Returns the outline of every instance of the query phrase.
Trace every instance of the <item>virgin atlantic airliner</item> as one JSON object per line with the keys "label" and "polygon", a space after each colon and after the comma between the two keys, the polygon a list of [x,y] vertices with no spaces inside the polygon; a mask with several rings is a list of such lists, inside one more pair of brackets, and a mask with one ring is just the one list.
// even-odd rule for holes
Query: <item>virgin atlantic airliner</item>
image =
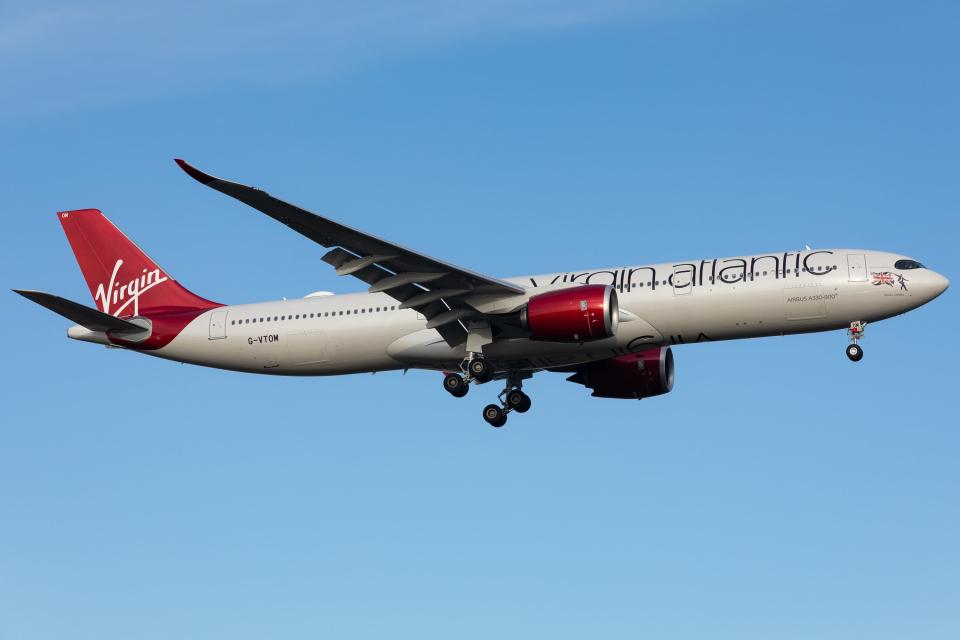
{"label": "virgin atlantic airliner", "polygon": [[417,368],[444,372],[443,388],[456,398],[466,395],[471,385],[503,380],[497,402],[484,407],[483,417],[491,426],[502,427],[510,412],[526,413],[532,404],[521,385],[537,371],[562,372],[600,398],[641,399],[668,393],[675,383],[672,345],[845,329],[850,340],[845,353],[854,363],[864,357],[860,342],[868,323],[896,316],[933,300],[948,288],[948,280],[907,255],[859,249],[817,249],[611,268],[501,279],[470,271],[371,235],[284,202],[259,189],[219,179],[178,160],[179,167],[200,183],[243,202],[330,250],[321,258],[339,275],[356,277],[367,285],[366,292],[344,295],[316,293],[301,299],[234,305],[220,304],[191,293],[139,249],[98,210],[63,211],[57,214],[98,308],[94,309],[47,293],[21,290],[15,292],[77,323],[66,332],[70,338],[136,351],[175,361],[249,373],[320,376]]}

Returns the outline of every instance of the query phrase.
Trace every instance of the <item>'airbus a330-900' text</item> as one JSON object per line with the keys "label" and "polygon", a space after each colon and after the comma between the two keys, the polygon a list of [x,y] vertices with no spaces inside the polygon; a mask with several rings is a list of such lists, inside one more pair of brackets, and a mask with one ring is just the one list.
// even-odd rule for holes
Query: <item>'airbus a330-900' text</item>
{"label": "'airbus a330-900' text", "polygon": [[244,372],[284,375],[331,375],[417,368],[444,372],[443,387],[455,397],[465,396],[472,384],[503,381],[498,402],[485,406],[482,417],[493,426],[503,426],[509,412],[527,412],[532,402],[522,389],[523,381],[540,371],[563,372],[597,397],[640,399],[670,392],[675,377],[671,345],[844,329],[849,333],[846,355],[855,362],[864,356],[860,343],[866,325],[920,307],[945,291],[949,280],[909,257],[893,253],[856,249],[805,250],[499,279],[452,265],[301,209],[254,188],[215,178],[178,159],[179,166],[197,181],[257,209],[330,250],[321,258],[340,275],[356,277],[368,285],[367,292],[346,295],[314,294],[301,299],[226,306],[195,295],[174,280],[97,210],[64,211],[58,215],[96,304],[96,309],[44,292],[17,290],[20,294],[76,322],[67,332],[70,338],[128,349],[182,362]]}

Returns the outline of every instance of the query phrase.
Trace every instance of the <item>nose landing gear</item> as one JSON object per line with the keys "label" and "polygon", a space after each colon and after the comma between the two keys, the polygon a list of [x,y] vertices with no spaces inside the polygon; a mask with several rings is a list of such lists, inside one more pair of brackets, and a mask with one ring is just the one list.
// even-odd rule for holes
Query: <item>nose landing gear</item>
{"label": "nose landing gear", "polygon": [[846,349],[846,354],[849,359],[854,362],[860,361],[863,357],[863,349],[858,344],[864,333],[866,323],[861,321],[852,321],[848,330],[850,342]]}

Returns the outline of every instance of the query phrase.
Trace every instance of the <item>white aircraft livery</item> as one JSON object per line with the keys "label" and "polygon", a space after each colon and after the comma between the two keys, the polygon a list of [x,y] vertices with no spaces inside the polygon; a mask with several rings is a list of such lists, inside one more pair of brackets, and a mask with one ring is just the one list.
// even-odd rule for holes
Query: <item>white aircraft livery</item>
{"label": "white aircraft livery", "polygon": [[455,397],[464,397],[472,384],[504,381],[496,403],[484,407],[483,417],[491,426],[502,427],[510,412],[527,412],[532,402],[522,389],[523,381],[540,371],[563,372],[601,398],[641,399],[670,392],[675,378],[671,345],[846,329],[850,340],[845,353],[854,363],[864,356],[860,344],[866,324],[898,315],[931,301],[947,289],[949,280],[909,257],[893,253],[858,249],[802,250],[499,279],[452,265],[296,207],[257,189],[211,176],[178,159],[179,166],[197,181],[253,207],[330,250],[321,258],[340,275],[356,277],[368,286],[366,293],[335,295],[319,291],[302,299],[235,305],[220,304],[191,293],[139,249],[98,210],[63,211],[57,214],[98,308],[94,309],[47,293],[16,289],[17,293],[77,323],[66,332],[70,338],[131,350],[181,362],[250,373],[320,376],[417,368],[444,372],[443,387]]}

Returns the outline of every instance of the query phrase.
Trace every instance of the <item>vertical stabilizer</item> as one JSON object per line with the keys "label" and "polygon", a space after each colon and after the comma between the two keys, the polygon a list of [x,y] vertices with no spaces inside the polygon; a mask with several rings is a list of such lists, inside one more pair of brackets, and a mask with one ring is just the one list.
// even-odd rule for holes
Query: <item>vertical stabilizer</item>
{"label": "vertical stabilizer", "polygon": [[97,209],[58,212],[59,218],[96,304],[102,312],[116,316],[133,316],[188,309],[207,309],[221,305],[195,295],[183,287],[132,242]]}

